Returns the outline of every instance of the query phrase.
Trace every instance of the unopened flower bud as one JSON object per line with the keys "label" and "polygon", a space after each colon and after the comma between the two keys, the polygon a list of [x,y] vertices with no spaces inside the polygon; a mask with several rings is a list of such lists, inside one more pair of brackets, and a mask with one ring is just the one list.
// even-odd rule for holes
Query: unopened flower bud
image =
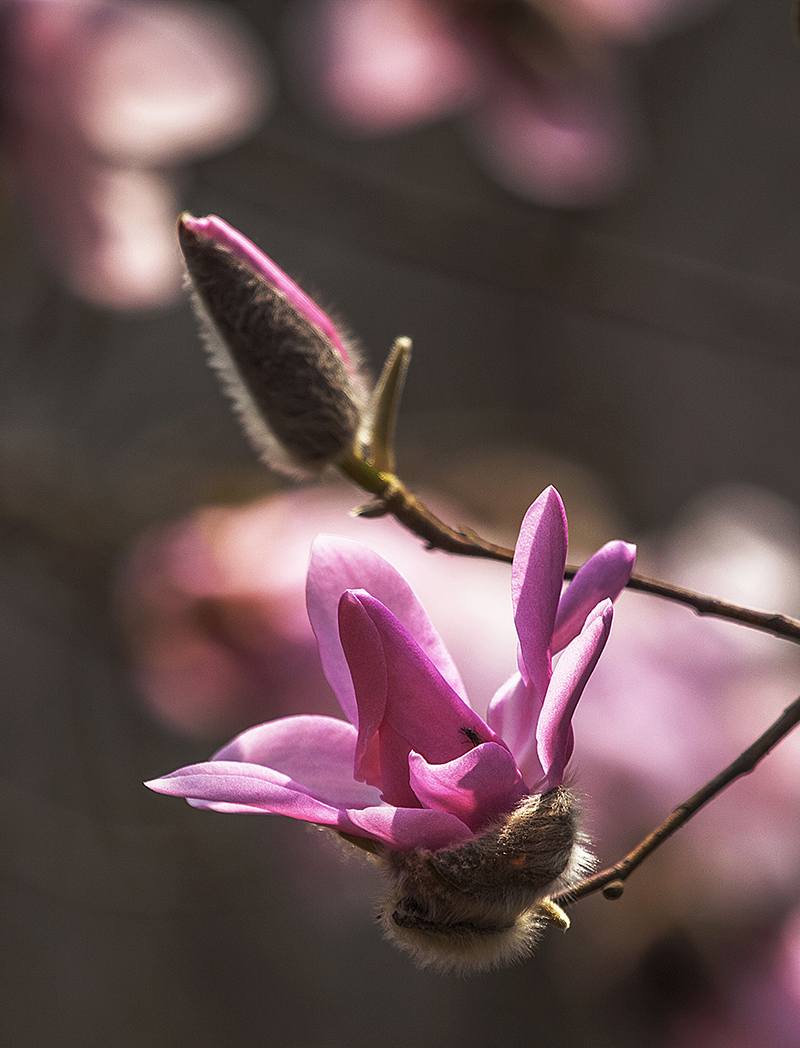
{"label": "unopened flower bud", "polygon": [[187,268],[190,286],[211,358],[257,452],[268,465],[292,473],[318,472],[351,449],[357,437],[365,396],[357,364],[329,317],[257,247],[216,216],[199,219],[184,213],[179,220],[178,233]]}

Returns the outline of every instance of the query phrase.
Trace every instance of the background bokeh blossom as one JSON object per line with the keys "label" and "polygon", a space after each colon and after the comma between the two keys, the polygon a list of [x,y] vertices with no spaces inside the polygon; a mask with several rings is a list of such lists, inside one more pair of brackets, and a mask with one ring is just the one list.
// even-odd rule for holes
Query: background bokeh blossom
{"label": "background bokeh blossom", "polygon": [[7,174],[6,187],[52,266],[74,292],[101,306],[116,308],[153,308],[173,301],[178,293],[181,269],[173,238],[182,168],[197,158],[230,147],[257,126],[271,98],[270,76],[265,56],[230,10],[210,3],[100,0],[4,0],[0,7],[0,31],[4,70],[0,98],[2,117],[0,144]]}
{"label": "background bokeh blossom", "polygon": [[625,52],[708,12],[715,0],[524,0],[516,5],[488,4],[466,0],[303,0],[293,13],[288,38],[298,72],[299,89],[310,105],[347,133],[367,136],[400,133],[420,122],[465,115],[469,137],[484,167],[504,186],[523,197],[558,207],[593,206],[617,194],[628,184],[643,149],[645,131]]}
{"label": "background bokeh blossom", "polygon": [[[449,556],[431,556],[390,519],[371,521],[368,529],[349,513],[359,496],[352,488],[337,485],[274,495],[240,507],[209,507],[179,521],[153,529],[139,539],[121,567],[117,589],[118,612],[130,644],[141,697],[174,728],[203,739],[233,734],[268,718],[308,711],[335,713],[338,707],[321,671],[305,604],[305,580],[311,543],[318,533],[331,533],[367,542],[403,574],[414,575],[416,590],[453,655],[468,689],[485,715],[489,699],[515,658],[515,640],[508,613],[508,579],[481,560],[466,560],[454,574]],[[434,498],[434,504],[445,515],[456,512],[453,506]],[[479,649],[473,641],[477,635],[486,639]]]}

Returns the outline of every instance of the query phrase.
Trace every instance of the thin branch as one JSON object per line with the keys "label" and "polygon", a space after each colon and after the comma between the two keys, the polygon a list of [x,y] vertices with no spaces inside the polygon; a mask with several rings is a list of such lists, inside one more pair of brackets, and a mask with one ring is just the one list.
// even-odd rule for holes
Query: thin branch
{"label": "thin branch", "polygon": [[442,521],[411,493],[397,476],[377,470],[357,454],[352,453],[338,463],[338,468],[363,489],[375,496],[376,500],[356,510],[359,515],[374,517],[390,514],[408,529],[424,540],[428,549],[438,549],[460,555],[493,559],[509,563],[513,561],[514,551],[487,541],[470,529],[455,529]]}
{"label": "thin branch", "polygon": [[[707,615],[734,621],[744,625],[788,639],[800,642],[800,621],[782,614],[762,612],[733,604],[722,600],[637,574],[632,574],[626,588],[656,595],[691,607],[699,615]],[[571,578],[576,570],[572,568],[567,568],[564,578]]]}
{"label": "thin branch", "polygon": [[751,772],[760,762],[800,721],[800,697],[798,697],[764,733],[727,767],[683,803],[674,809],[661,825],[649,834],[629,853],[615,865],[584,879],[571,889],[553,897],[552,901],[563,907],[599,890],[603,890],[607,898],[617,898],[622,894],[624,881],[649,855],[699,811],[734,781]]}
{"label": "thin branch", "polygon": [[[438,549],[464,556],[487,558],[509,563],[513,560],[514,550],[487,541],[470,529],[456,529],[440,520],[415,496],[411,493],[397,476],[376,469],[353,451],[339,463],[340,470],[361,487],[375,496],[375,500],[357,511],[366,516],[392,515],[408,529],[423,539],[429,549]],[[785,615],[758,611],[633,573],[626,588],[656,595],[690,607],[699,615],[707,615],[731,621],[796,642],[800,642],[800,621]],[[572,579],[579,569],[569,565],[565,571],[565,578]]]}

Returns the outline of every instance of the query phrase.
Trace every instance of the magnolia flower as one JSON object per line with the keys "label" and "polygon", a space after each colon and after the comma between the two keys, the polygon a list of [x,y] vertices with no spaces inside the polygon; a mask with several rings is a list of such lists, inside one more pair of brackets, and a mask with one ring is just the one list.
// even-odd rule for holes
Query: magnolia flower
{"label": "magnolia flower", "polygon": [[348,720],[312,715],[285,717],[245,731],[205,763],[187,767],[147,784],[158,792],[187,798],[193,805],[225,812],[271,812],[326,826],[374,855],[388,870],[393,887],[381,915],[387,934],[423,962],[464,969],[487,967],[526,955],[543,920],[568,921],[545,896],[574,882],[588,861],[575,798],[563,781],[573,744],[571,716],[609,635],[614,600],[629,578],[636,550],[625,542],[608,543],[585,564],[561,597],[567,542],[566,518],[559,494],[549,487],[530,508],[522,525],[512,571],[512,596],[519,641],[519,669],[492,699],[485,722],[472,709],[455,665],[409,585],[389,564],[365,546],[351,540],[320,537],[314,543],[307,581],[307,605],[324,672]]}
{"label": "magnolia flower", "polygon": [[291,473],[320,470],[352,447],[359,428],[365,396],[357,359],[329,317],[270,259],[239,232],[215,215],[200,219],[184,213],[177,230],[210,356],[253,444],[265,463]]}

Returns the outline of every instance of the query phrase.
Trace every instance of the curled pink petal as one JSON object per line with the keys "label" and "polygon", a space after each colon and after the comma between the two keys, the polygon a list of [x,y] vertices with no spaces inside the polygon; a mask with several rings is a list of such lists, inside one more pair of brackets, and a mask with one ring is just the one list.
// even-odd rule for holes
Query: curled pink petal
{"label": "curled pink petal", "polygon": [[385,842],[389,848],[400,850],[424,848],[434,851],[457,844],[472,837],[472,830],[456,816],[447,812],[419,808],[409,809],[383,806],[347,811],[348,821],[356,828],[352,831]]}
{"label": "curled pink petal", "polygon": [[[350,669],[358,711],[356,720],[358,727],[354,766],[356,776],[366,777],[365,758],[371,749],[385,716],[388,693],[388,666],[379,631],[369,615],[365,614],[354,593],[347,591],[339,600],[339,615],[340,631],[344,652]],[[380,771],[376,774],[373,768],[371,780],[375,785],[382,782]]]}
{"label": "curled pink petal", "polygon": [[[468,751],[474,744],[474,740],[502,742],[481,719],[457,695],[400,622],[378,601],[365,591],[346,593],[340,603],[340,626],[345,653],[353,676],[359,708],[359,745],[364,734],[374,731],[379,716],[395,729],[411,747],[433,763],[444,763]],[[379,686],[374,689],[369,686],[374,665],[379,667]]]}
{"label": "curled pink petal", "polygon": [[380,841],[392,848],[421,846],[436,849],[467,839],[472,835],[468,827],[452,814],[424,809],[402,810],[385,804],[346,809],[328,804],[287,784],[287,778],[269,768],[226,761],[215,761],[184,768],[145,784],[157,793],[186,798],[193,806],[228,813],[266,813],[286,815],[296,819],[330,827],[339,831]]}
{"label": "curled pink petal", "polygon": [[355,780],[353,776],[354,758],[357,733],[349,723],[328,716],[299,715],[282,718],[262,724],[243,732],[214,755],[213,761],[238,761],[244,764],[259,765],[287,776],[305,791],[334,806],[343,808],[377,804],[380,793],[374,788]]}
{"label": "curled pink petal", "polygon": [[393,805],[412,807],[419,803],[409,784],[409,749],[424,749],[428,758],[442,762],[466,751],[472,745],[466,731],[474,730],[484,740],[492,733],[459,698],[401,624],[382,604],[364,591],[346,591],[339,604],[339,626],[342,645],[351,672],[358,710],[358,739],[356,750],[355,775],[374,785],[380,785],[383,799]]}
{"label": "curled pink petal", "polygon": [[[543,704],[536,731],[536,744],[539,760],[547,776],[546,789],[561,783],[566,765],[572,752],[573,738],[571,722],[578,701],[604,647],[611,627],[613,606],[610,600],[604,600],[588,617],[581,633],[565,648],[557,663]],[[524,756],[519,765],[525,775]]]}
{"label": "curled pink petal", "polygon": [[[206,763],[189,766],[145,784],[155,792],[184,797],[195,806],[226,812],[266,812],[289,815],[294,818],[334,826],[339,822],[342,812],[340,808],[304,789],[289,776],[257,764],[247,764],[235,761],[214,760]],[[370,799],[374,799],[374,792],[370,792]]]}
{"label": "curled pink petal", "polygon": [[342,593],[349,589],[364,589],[389,609],[406,627],[416,642],[459,696],[466,701],[466,693],[457,668],[422,606],[406,580],[384,559],[364,544],[345,538],[319,535],[313,543],[307,579],[307,600],[308,614],[317,639],[323,670],[344,712],[353,723],[357,724],[357,713],[352,681],[339,635],[338,604]]}
{"label": "curled pink petal", "polygon": [[634,545],[617,540],[607,543],[582,565],[560,599],[553,638],[553,652],[561,651],[580,631],[589,613],[604,599],[616,600],[628,582],[635,563],[636,549]]}
{"label": "curled pink petal", "polygon": [[487,723],[506,742],[518,765],[526,782],[533,789],[543,780],[544,772],[538,761],[535,745],[530,742],[535,739],[536,727],[540,714],[544,695],[539,695],[530,683],[517,671],[498,690],[491,701],[487,716]]}
{"label": "curled pink petal", "polygon": [[556,490],[550,486],[535,501],[524,518],[515,551],[512,572],[512,595],[524,669],[538,694],[544,696],[550,678],[551,666],[551,645],[557,607],[562,585],[567,546],[567,524],[563,504]]}
{"label": "curled pink petal", "polygon": [[419,754],[412,751],[409,756],[410,780],[412,788],[424,807],[447,811],[457,816],[476,833],[503,814],[510,812],[528,791],[510,752],[492,741],[476,746],[464,755],[444,764],[437,765],[429,763]]}

